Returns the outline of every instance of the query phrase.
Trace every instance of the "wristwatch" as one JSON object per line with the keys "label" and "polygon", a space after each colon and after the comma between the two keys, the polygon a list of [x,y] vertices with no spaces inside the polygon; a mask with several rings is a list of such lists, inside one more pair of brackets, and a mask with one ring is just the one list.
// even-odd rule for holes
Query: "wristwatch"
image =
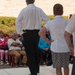
{"label": "wristwatch", "polygon": [[70,48],[74,47],[72,46],[74,45],[70,46],[68,47]]}

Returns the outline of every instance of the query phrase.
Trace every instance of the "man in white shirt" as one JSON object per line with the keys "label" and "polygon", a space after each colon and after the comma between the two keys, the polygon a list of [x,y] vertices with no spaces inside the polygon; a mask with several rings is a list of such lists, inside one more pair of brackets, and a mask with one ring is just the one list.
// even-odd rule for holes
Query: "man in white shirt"
{"label": "man in white shirt", "polygon": [[[75,47],[74,49],[75,45],[75,13],[72,17],[65,30],[65,35],[64,33],[65,38],[70,50],[70,54],[74,55],[73,64],[72,75],[75,75]],[[70,35],[73,33],[73,38],[74,48],[70,39]]]}
{"label": "man in white shirt", "polygon": [[17,62],[18,64],[18,60],[21,54],[22,56],[23,54],[23,59],[21,64],[23,64],[20,66],[24,65],[22,66],[26,66],[27,61],[26,52],[21,50],[22,45],[23,46],[21,42],[17,39],[17,35],[16,32],[12,32],[11,35],[11,39],[8,40],[9,53],[13,55],[15,55],[15,67],[18,67]]}
{"label": "man in white shirt", "polygon": [[[37,75],[38,72],[39,74],[39,60],[38,47],[39,37],[38,33],[41,28],[41,21],[42,19],[45,23],[49,21],[49,19],[46,15],[42,10],[42,9],[39,8],[34,5],[34,1],[36,0],[26,0],[27,6],[26,8],[22,9],[22,10],[19,15],[15,23],[16,23],[16,29],[18,34],[22,35],[23,33],[24,42],[24,46],[26,51],[28,62],[29,67],[31,74],[32,75]],[[20,25],[21,21],[23,21],[23,32],[21,29],[21,23]]]}

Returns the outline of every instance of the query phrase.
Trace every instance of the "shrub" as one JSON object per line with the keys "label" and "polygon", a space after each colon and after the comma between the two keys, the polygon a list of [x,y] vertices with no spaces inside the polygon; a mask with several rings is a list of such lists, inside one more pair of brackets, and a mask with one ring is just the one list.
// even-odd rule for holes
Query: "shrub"
{"label": "shrub", "polygon": [[[1,29],[4,33],[8,33],[10,35],[11,32],[16,32],[16,28],[15,23],[16,17],[11,17],[1,16],[0,19],[0,31]],[[54,16],[52,15],[48,15],[48,16],[50,20],[54,19]],[[44,25],[44,21],[41,22],[41,27],[45,26]],[[67,16],[62,16],[66,19],[69,17]]]}
{"label": "shrub", "polygon": [[17,19],[15,17],[11,17],[1,16],[0,19],[0,30],[1,30],[5,33],[6,33],[10,34],[11,32],[16,31],[15,20]]}

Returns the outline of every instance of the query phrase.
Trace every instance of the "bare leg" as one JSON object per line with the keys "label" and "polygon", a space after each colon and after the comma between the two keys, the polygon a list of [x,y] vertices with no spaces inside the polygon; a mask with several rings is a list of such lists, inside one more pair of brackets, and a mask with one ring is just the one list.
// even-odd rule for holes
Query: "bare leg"
{"label": "bare leg", "polygon": [[62,75],[62,73],[61,68],[56,68],[56,71],[57,75]]}
{"label": "bare leg", "polygon": [[64,70],[64,75],[69,75],[69,67],[65,67]]}

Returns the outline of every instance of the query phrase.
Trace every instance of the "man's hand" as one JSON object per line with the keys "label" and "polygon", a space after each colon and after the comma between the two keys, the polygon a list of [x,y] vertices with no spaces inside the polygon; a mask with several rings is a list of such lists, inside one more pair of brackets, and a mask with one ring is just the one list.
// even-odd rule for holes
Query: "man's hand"
{"label": "man's hand", "polygon": [[74,56],[74,47],[73,45],[70,49],[69,47],[70,51],[70,55]]}
{"label": "man's hand", "polygon": [[27,32],[26,30],[21,36],[22,38],[23,36],[23,34]]}
{"label": "man's hand", "polygon": [[51,44],[54,40],[49,40],[47,42],[50,46]]}
{"label": "man's hand", "polygon": [[21,44],[17,45],[17,47],[24,47],[22,46],[24,45]]}
{"label": "man's hand", "polygon": [[20,45],[20,43],[15,43],[18,45]]}
{"label": "man's hand", "polygon": [[20,45],[20,43],[16,43],[14,42],[13,41],[12,46],[16,46]]}

